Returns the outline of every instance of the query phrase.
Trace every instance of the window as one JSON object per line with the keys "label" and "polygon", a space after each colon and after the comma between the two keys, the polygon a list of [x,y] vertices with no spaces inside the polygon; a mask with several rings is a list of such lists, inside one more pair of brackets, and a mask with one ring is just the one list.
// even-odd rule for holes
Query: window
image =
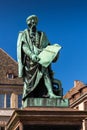
{"label": "window", "polygon": [[72,97],[73,100],[77,99],[76,98],[75,94],[73,94]]}
{"label": "window", "polygon": [[0,108],[10,108],[10,94],[0,94]]}
{"label": "window", "polygon": [[4,94],[0,94],[0,108],[4,108]]}
{"label": "window", "polygon": [[14,78],[14,75],[12,73],[8,73],[7,76],[7,78],[12,79]]}
{"label": "window", "polygon": [[81,88],[79,91],[80,93],[80,97],[83,93],[83,92]]}
{"label": "window", "polygon": [[10,108],[10,102],[11,94],[7,94],[6,97],[6,107],[9,108]]}
{"label": "window", "polygon": [[22,106],[22,94],[18,95],[18,108],[21,108]]}

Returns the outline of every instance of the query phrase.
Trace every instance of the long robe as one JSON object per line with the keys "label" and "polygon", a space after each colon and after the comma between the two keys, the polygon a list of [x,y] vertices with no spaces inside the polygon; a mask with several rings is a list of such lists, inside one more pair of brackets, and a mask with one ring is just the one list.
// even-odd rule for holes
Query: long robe
{"label": "long robe", "polygon": [[38,55],[42,49],[43,51],[43,47],[44,49],[49,43],[49,42],[44,32],[38,32],[39,34],[39,44],[38,48],[34,45],[33,45],[29,36],[29,29],[28,31],[27,29],[19,33],[17,44],[17,51],[18,67],[18,76],[23,78],[24,82],[23,98],[24,99],[37,87],[40,82],[40,81],[43,76],[43,74],[48,75],[49,78],[49,75],[48,68],[45,68],[41,66],[41,65],[37,63],[32,61],[32,58],[31,58],[34,53],[36,53],[37,53],[37,52],[35,52],[35,49],[39,51],[38,52]]}

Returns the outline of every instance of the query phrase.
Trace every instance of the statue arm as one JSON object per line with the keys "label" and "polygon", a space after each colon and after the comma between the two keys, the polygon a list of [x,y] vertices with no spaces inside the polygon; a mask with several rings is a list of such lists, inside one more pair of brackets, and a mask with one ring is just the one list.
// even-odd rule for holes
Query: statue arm
{"label": "statue arm", "polygon": [[22,48],[24,53],[29,57],[31,58],[32,54],[32,53],[29,48],[27,44],[23,44]]}
{"label": "statue arm", "polygon": [[24,53],[29,57],[31,57],[29,58],[33,60],[31,61],[38,62],[40,60],[37,55],[36,55],[33,53],[32,52],[29,48],[27,44],[23,44],[22,48]]}

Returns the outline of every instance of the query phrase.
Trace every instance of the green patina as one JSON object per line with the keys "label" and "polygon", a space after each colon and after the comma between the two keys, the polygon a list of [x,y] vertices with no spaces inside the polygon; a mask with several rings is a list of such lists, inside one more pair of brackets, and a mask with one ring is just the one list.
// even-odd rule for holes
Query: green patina
{"label": "green patina", "polygon": [[[53,72],[51,68],[51,63],[56,62],[59,56],[59,52],[61,48],[62,47],[58,44],[55,44],[51,45],[45,33],[41,31],[37,31],[36,24],[37,26],[38,20],[38,19],[36,15],[31,15],[33,16],[29,16],[26,21],[28,26],[28,29],[26,29],[23,31],[19,32],[17,43],[17,50],[18,68],[18,76],[21,78],[23,78],[24,85],[23,90],[23,107],[28,106],[29,106],[29,102],[31,105],[33,104],[37,106],[43,106],[43,102],[45,102],[45,106],[47,103],[47,106],[53,105],[54,106],[61,106],[68,104],[67,100],[65,100],[65,103],[63,99],[62,100],[63,95],[63,91],[61,81],[57,79],[54,79],[53,74]],[[61,101],[61,103],[58,102]]]}

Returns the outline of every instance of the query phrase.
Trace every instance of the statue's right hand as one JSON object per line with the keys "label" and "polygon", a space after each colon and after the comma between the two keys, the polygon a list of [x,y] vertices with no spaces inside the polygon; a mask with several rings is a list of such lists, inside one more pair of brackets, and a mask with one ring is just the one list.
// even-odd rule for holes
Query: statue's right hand
{"label": "statue's right hand", "polygon": [[38,62],[40,60],[37,55],[33,54],[31,59],[33,60],[31,61]]}

